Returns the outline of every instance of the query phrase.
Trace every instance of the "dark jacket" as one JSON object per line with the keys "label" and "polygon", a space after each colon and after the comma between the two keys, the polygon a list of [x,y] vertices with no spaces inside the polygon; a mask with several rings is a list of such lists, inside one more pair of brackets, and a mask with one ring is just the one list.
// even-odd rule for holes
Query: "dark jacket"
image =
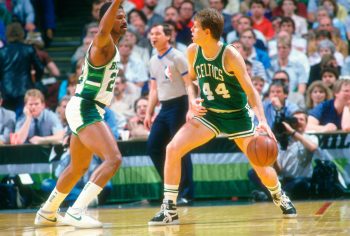
{"label": "dark jacket", "polygon": [[31,69],[34,68],[36,72],[36,80],[40,79],[43,73],[44,67],[37,55],[35,50],[32,45],[27,45],[23,43],[19,42],[13,42],[0,49],[0,86],[1,90],[4,100],[13,98],[17,98],[23,96],[28,89],[34,88],[34,84],[32,80],[31,73]]}

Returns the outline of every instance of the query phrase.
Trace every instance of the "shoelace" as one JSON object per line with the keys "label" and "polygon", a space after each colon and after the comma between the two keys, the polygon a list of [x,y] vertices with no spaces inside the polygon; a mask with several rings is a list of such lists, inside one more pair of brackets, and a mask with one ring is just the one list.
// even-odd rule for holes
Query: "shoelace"
{"label": "shoelace", "polygon": [[290,201],[288,197],[286,195],[282,195],[280,201],[280,205],[282,206],[287,210],[293,207],[290,205]]}

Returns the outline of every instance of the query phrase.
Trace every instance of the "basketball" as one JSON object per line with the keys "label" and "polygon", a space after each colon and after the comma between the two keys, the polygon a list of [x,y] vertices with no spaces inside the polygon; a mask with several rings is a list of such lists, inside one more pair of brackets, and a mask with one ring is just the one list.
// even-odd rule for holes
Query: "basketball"
{"label": "basketball", "polygon": [[255,136],[249,143],[247,149],[247,153],[248,157],[252,164],[262,167],[265,166],[269,166],[273,164],[276,160],[277,159],[278,149],[276,141],[271,138],[268,136]]}

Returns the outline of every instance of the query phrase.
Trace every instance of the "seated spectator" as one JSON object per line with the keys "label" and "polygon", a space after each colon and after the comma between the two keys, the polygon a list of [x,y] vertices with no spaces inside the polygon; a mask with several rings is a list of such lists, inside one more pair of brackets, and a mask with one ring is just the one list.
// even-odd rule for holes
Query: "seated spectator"
{"label": "seated spectator", "polygon": [[0,94],[0,145],[9,144],[10,144],[10,137],[11,133],[13,133],[15,129],[16,120],[16,116],[14,112],[6,109],[2,107],[2,100],[1,91]]}
{"label": "seated spectator", "polygon": [[[253,23],[251,18],[247,16],[241,16],[238,20],[238,24],[236,30],[234,30],[228,33],[226,39],[227,43],[231,43],[239,39],[241,33],[248,29],[252,29],[252,27]],[[259,31],[255,29],[253,29],[254,32],[256,36],[256,42],[254,46],[262,50],[266,50],[267,43],[265,38],[263,34]]]}
{"label": "seated spectator", "polygon": [[310,71],[309,79],[308,82],[308,86],[315,81],[321,80],[321,73],[322,69],[328,67],[332,67],[336,69],[336,71],[340,72],[341,71],[341,67],[339,66],[338,65],[336,60],[334,56],[329,54],[327,54],[323,56],[321,62],[315,65],[311,66]]}
{"label": "seated spectator", "polygon": [[289,76],[289,92],[298,92],[303,95],[306,90],[307,76],[303,64],[295,60],[291,60],[289,56],[291,51],[291,39],[288,35],[283,37],[279,37],[277,43],[277,57],[273,58],[271,61],[272,68],[271,66],[272,73],[279,70],[283,70],[287,72]]}
{"label": "seated spectator", "polygon": [[321,81],[314,81],[308,88],[306,94],[306,109],[309,111],[316,107],[319,104],[325,101],[332,99],[333,97],[332,91]]}
{"label": "seated spectator", "polygon": [[[305,100],[303,95],[297,92],[289,91],[287,99],[290,102],[295,104],[301,109],[305,109]],[[276,71],[273,76],[272,81],[276,81],[276,80],[280,81],[289,87],[289,76],[287,72],[282,70],[280,71]]]}
{"label": "seated spectator", "polygon": [[337,69],[333,67],[324,67],[321,72],[321,79],[322,81],[328,88],[332,90],[333,88],[334,83],[339,79],[339,75]]}
{"label": "seated spectator", "polygon": [[286,86],[283,82],[276,80],[270,84],[268,92],[268,99],[267,99],[263,102],[264,112],[266,116],[267,122],[270,127],[274,127],[275,119],[276,115],[280,115],[283,113],[284,118],[285,117],[291,117],[294,112],[299,109],[297,105],[288,101],[288,98],[287,100],[289,90],[287,84]]}
{"label": "seated spectator", "polygon": [[134,108],[135,112],[135,116],[129,119],[127,126],[127,128],[130,132],[130,138],[133,139],[142,138],[146,139],[148,136],[150,132],[149,130],[145,128],[144,124],[144,120],[146,116],[146,114],[148,103],[148,99],[144,97],[141,97],[135,101]]}
{"label": "seated spectator", "polygon": [[25,143],[38,144],[58,144],[62,141],[64,134],[64,130],[59,119],[55,113],[46,109],[45,108],[45,102],[43,94],[39,90],[35,89],[31,89],[26,92],[24,100],[25,104],[23,114],[18,120],[16,124],[16,128],[14,144],[21,144]]}
{"label": "seated spectator", "polygon": [[191,29],[194,23],[192,19],[194,14],[194,7],[195,7],[193,2],[189,0],[186,0],[181,3],[179,8],[178,31],[176,41],[180,42],[186,45],[188,45],[193,42],[192,41],[192,36]]}
{"label": "seated spectator", "polygon": [[248,60],[254,59],[259,61],[264,64],[265,69],[269,69],[271,66],[270,59],[266,51],[259,49],[254,46],[256,42],[256,36],[253,30],[254,29],[245,29],[240,35],[240,40],[243,45]]}
{"label": "seated spectator", "polygon": [[119,74],[115,81],[116,85],[114,91],[114,96],[111,103],[110,108],[116,116],[118,121],[119,128],[124,129],[128,119],[134,116],[135,114],[133,106],[136,100],[140,97],[141,93],[139,87],[132,83],[127,81],[123,74]]}
{"label": "seated spectator", "polygon": [[[297,111],[292,114],[297,123],[293,127],[286,122],[282,122],[283,125],[289,140],[286,150],[279,152],[278,158],[274,166],[283,186],[283,190],[293,199],[307,199],[311,194],[310,190],[311,184],[311,178],[313,171],[312,162],[313,153],[318,149],[318,138],[314,135],[309,135],[305,133],[308,115],[302,111]],[[254,170],[250,170],[248,173],[249,179],[263,190],[266,195],[269,196],[269,192],[261,183]]]}
{"label": "seated spectator", "polygon": [[265,85],[265,81],[262,77],[258,76],[253,76],[251,77],[252,83],[254,87],[257,91],[259,94],[261,98],[262,101],[263,99],[263,89]]}
{"label": "seated spectator", "polygon": [[281,6],[283,14],[283,17],[287,17],[292,19],[294,23],[295,27],[295,31],[296,35],[301,36],[307,34],[307,22],[305,18],[295,14],[297,7],[297,1],[295,0],[282,0],[281,2]]}
{"label": "seated spectator", "polygon": [[141,88],[144,86],[146,81],[148,81],[148,73],[147,69],[145,65],[139,58],[135,57],[133,57],[131,53],[132,53],[133,45],[124,38],[119,42],[118,49],[119,47],[120,61],[121,62],[120,66],[123,71],[127,81],[134,83],[136,85]]}
{"label": "seated spectator", "polygon": [[227,33],[231,31],[233,29],[231,25],[231,15],[224,12],[224,10],[228,2],[227,0],[209,0],[209,7],[215,9],[222,15],[224,20],[223,33],[224,38],[226,38]]}
{"label": "seated spectator", "polygon": [[248,59],[247,54],[247,52],[250,50],[246,48],[241,41],[237,40],[237,41],[232,42],[232,44],[239,52],[245,61],[245,62],[247,66],[247,70],[250,69],[248,72],[249,72],[250,77],[254,76],[258,76],[262,77],[265,81],[268,81],[268,78],[263,63],[253,58]]}
{"label": "seated spectator", "polygon": [[250,4],[251,17],[253,21],[253,28],[262,32],[266,39],[269,40],[273,38],[275,33],[272,26],[272,23],[264,16],[265,6],[264,2],[261,0],[252,0]]}
{"label": "seated spectator", "polygon": [[308,131],[321,132],[332,132],[338,130],[346,131],[350,131],[350,80],[344,80],[339,80],[335,83],[333,88],[334,98],[330,100],[322,102],[309,112],[309,116],[308,120],[307,129]]}
{"label": "seated spectator", "polygon": [[58,105],[56,109],[56,113],[58,116],[64,129],[67,131],[69,128],[65,113],[66,108],[67,104],[69,101],[71,97],[71,96],[66,95],[60,100]]}
{"label": "seated spectator", "polygon": [[309,54],[309,59],[310,65],[314,65],[320,62],[322,57],[325,55],[334,55],[338,65],[341,66],[343,65],[344,59],[343,55],[341,53],[337,52],[334,43],[329,39],[324,39],[322,40],[316,40],[317,47],[317,51],[315,53],[311,54]]}
{"label": "seated spectator", "polygon": [[131,29],[128,29],[125,34],[124,37],[126,41],[130,42],[133,46],[132,45],[132,50],[131,57],[135,57],[141,59],[141,60],[144,64],[148,66],[150,58],[150,54],[148,49],[144,47],[138,45],[140,37],[137,32]]}

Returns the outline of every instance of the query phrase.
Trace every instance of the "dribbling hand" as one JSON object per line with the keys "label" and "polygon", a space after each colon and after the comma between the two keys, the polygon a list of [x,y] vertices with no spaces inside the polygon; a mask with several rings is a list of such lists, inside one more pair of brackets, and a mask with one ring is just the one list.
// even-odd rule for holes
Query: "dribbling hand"
{"label": "dribbling hand", "polygon": [[206,108],[202,106],[202,103],[204,100],[200,98],[197,98],[191,101],[191,112],[192,112],[194,116],[202,116],[206,114],[207,110]]}
{"label": "dribbling hand", "polygon": [[261,121],[260,123],[259,121],[258,127],[257,125],[256,131],[260,133],[266,133],[266,134],[277,142],[276,138],[275,137],[275,136],[271,130],[269,126],[265,121]]}

